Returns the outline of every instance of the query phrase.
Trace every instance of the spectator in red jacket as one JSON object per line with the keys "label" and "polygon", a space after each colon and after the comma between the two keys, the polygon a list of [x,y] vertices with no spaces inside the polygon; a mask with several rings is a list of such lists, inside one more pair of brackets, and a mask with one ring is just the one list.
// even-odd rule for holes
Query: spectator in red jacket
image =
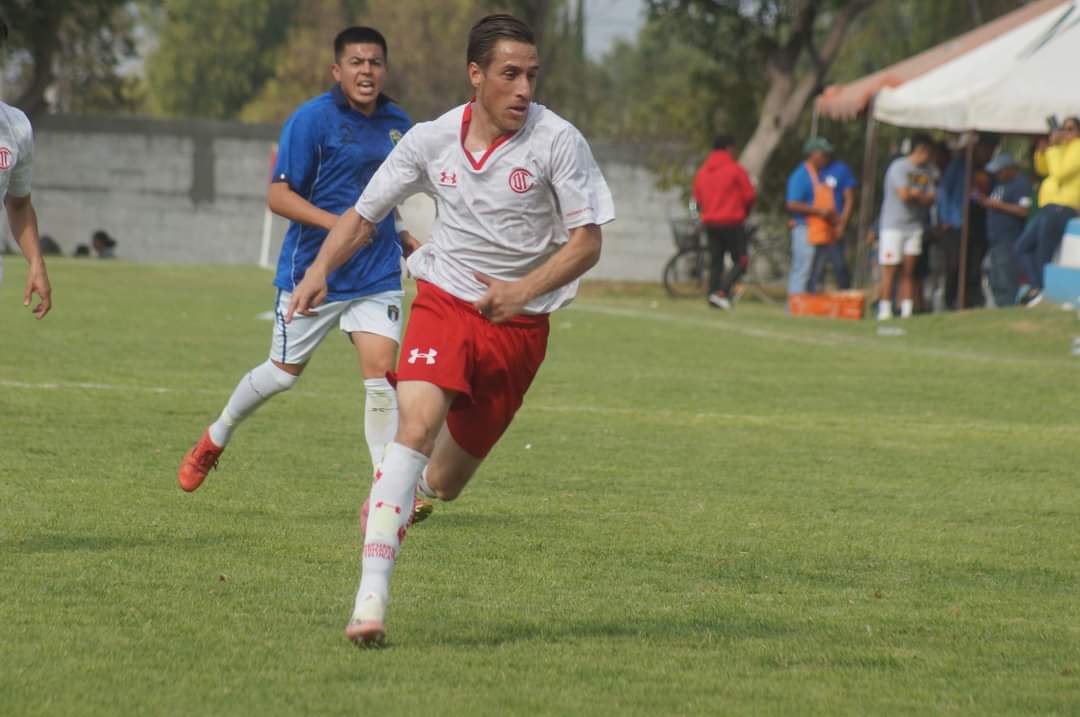
{"label": "spectator in red jacket", "polygon": [[[693,185],[693,195],[698,205],[701,218],[707,234],[711,259],[711,266],[707,299],[711,306],[727,310],[732,309],[731,292],[733,286],[747,268],[748,261],[746,236],[743,225],[756,198],[756,192],[746,171],[733,157],[734,140],[729,136],[721,135],[714,140],[713,149],[696,173]],[[725,254],[730,255],[733,266],[730,272],[725,274]]]}

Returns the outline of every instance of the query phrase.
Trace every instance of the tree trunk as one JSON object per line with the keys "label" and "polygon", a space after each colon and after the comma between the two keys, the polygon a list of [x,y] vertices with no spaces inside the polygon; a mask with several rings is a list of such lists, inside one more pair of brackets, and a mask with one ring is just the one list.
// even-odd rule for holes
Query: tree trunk
{"label": "tree trunk", "polygon": [[[756,181],[762,175],[772,154],[784,136],[796,123],[815,89],[821,86],[832,62],[836,56],[853,19],[875,0],[852,0],[837,12],[820,52],[815,52],[812,41],[816,11],[798,12],[796,25],[791,29],[791,38],[786,45],[774,47],[768,58],[768,87],[757,126],[739,157],[739,161]],[[811,54],[812,68],[798,73],[798,59],[805,50]]]}

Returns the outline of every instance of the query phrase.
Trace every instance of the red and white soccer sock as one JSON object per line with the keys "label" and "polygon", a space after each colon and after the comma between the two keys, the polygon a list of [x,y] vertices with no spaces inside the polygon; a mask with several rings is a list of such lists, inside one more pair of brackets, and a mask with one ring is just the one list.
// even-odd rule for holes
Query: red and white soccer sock
{"label": "red and white soccer sock", "polygon": [[375,593],[385,604],[389,599],[389,582],[412,509],[417,482],[428,462],[429,457],[393,441],[388,446],[384,455],[378,479],[373,483],[369,500],[369,512],[361,568],[361,578],[355,605],[354,616],[358,614],[367,595]]}
{"label": "red and white soccer sock", "polygon": [[210,438],[217,446],[222,447],[226,445],[237,425],[250,415],[260,406],[276,394],[290,389],[299,378],[278,367],[268,360],[247,373],[239,382],[220,416],[209,428]]}
{"label": "red and white soccer sock", "polygon": [[395,436],[398,425],[398,409],[395,390],[385,378],[365,379],[365,405],[364,424],[365,438],[371,459],[373,470],[377,469],[382,462],[385,449]]}

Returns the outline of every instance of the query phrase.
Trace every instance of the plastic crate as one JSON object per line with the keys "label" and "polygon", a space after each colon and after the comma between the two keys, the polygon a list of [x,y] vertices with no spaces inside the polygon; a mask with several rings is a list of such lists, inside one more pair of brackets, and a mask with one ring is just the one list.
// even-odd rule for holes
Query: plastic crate
{"label": "plastic crate", "polygon": [[792,316],[810,316],[854,320],[862,319],[865,311],[865,294],[861,291],[851,290],[849,291],[827,292],[819,294],[796,294],[789,297],[789,310]]}

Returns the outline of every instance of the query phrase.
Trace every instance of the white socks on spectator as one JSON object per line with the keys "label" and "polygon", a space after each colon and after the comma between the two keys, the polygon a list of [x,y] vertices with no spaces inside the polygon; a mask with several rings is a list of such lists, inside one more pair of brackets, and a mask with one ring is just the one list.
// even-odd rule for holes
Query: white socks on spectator
{"label": "white socks on spectator", "polygon": [[385,378],[365,379],[365,404],[364,425],[365,437],[374,471],[382,462],[385,448],[394,438],[398,425],[398,410],[395,391]]}
{"label": "white socks on spectator", "polygon": [[886,320],[892,318],[892,302],[887,300],[880,300],[878,307],[878,320]]}
{"label": "white socks on spectator", "polygon": [[900,312],[901,318],[908,318],[912,316],[913,310],[913,300],[909,299],[903,299],[900,303]]}
{"label": "white socks on spectator", "polygon": [[417,483],[428,462],[428,457],[393,441],[387,446],[381,465],[381,477],[373,483],[370,495],[368,519],[361,568],[361,577],[355,607],[358,612],[365,596],[372,594],[378,595],[384,603],[389,601],[389,582],[400,547],[400,540],[411,514]]}
{"label": "white socks on spectator", "polygon": [[225,447],[237,425],[273,396],[290,388],[295,384],[298,378],[278,367],[268,360],[250,371],[241,379],[220,416],[209,428],[210,438],[219,447]]}

